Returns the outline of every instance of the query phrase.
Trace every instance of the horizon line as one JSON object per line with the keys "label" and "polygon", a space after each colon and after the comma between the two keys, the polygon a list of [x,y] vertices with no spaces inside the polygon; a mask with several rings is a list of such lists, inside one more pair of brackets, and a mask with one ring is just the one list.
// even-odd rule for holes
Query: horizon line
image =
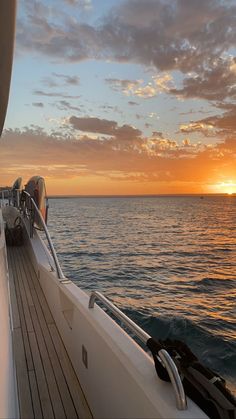
{"label": "horizon line", "polygon": [[71,198],[120,198],[125,197],[129,198],[140,197],[167,197],[174,196],[178,197],[197,196],[201,197],[208,196],[230,196],[228,197],[236,196],[236,193],[228,194],[230,193],[163,193],[161,194],[89,194],[85,195],[85,194],[81,195],[77,194],[78,195],[57,195],[59,194],[51,195],[53,194],[48,195],[49,200],[50,199]]}

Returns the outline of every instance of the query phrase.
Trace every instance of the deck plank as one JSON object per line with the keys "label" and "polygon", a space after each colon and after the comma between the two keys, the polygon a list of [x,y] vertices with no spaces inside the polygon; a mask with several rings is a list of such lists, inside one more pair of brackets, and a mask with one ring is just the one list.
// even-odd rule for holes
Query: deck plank
{"label": "deck plank", "polygon": [[27,304],[29,307],[33,305],[34,305],[30,290],[28,283],[26,283],[27,268],[26,270],[22,261],[22,253],[20,252],[20,248],[16,247],[14,250],[16,261],[17,267],[19,271],[19,276],[21,279],[22,283],[22,287],[24,290],[24,295],[27,300]]}
{"label": "deck plank", "polygon": [[29,279],[28,282],[30,286],[31,284],[31,293],[35,293],[37,294],[37,298],[43,311],[45,319],[47,324],[54,323],[55,323],[52,315],[47,303],[41,287],[38,279],[33,266],[29,259],[29,256],[24,251],[22,254],[22,260],[27,264],[28,276],[27,278]]}
{"label": "deck plank", "polygon": [[39,394],[39,392],[36,378],[35,371],[31,370],[33,371],[29,371],[29,377],[31,389],[32,400],[34,413],[34,417],[37,418],[42,418],[43,416]]}
{"label": "deck plank", "polygon": [[62,342],[57,328],[55,324],[51,324],[48,326],[55,346],[56,346],[59,359],[63,369],[74,403],[77,411],[80,417],[85,418],[92,418],[92,415],[85,398],[81,388],[79,384],[74,370],[67,353],[64,348],[63,342]]}
{"label": "deck plank", "polygon": [[36,338],[34,333],[29,333],[30,346],[31,346],[34,356],[34,365],[36,378],[39,391],[39,395],[41,403],[43,415],[44,418],[50,419],[55,417],[53,411],[51,401],[48,390],[47,382],[45,376],[42,362],[37,342]]}
{"label": "deck plank", "polygon": [[22,333],[21,328],[17,328],[13,330],[13,344],[17,349],[15,353],[16,368],[17,384],[19,399],[19,406],[22,418],[29,418],[34,416],[33,412],[33,408],[31,396],[30,384],[28,374],[25,354]]}
{"label": "deck plank", "polygon": [[44,369],[48,387],[50,397],[54,413],[56,418],[65,418],[65,414],[63,406],[55,378],[52,366],[49,358],[47,349],[41,330],[35,309],[35,307],[30,307],[31,314],[33,321],[35,329],[35,333],[37,338],[37,342],[41,356],[42,363],[43,369]]}
{"label": "deck plank", "polygon": [[78,417],[71,397],[65,377],[58,358],[57,352],[47,326],[43,311],[41,307],[37,298],[37,294],[34,290],[32,293],[36,312],[39,324],[43,333],[43,336],[46,344],[49,357],[53,370],[64,408],[67,417],[72,418]]}
{"label": "deck plank", "polygon": [[9,277],[12,309],[14,341],[14,348],[16,363],[18,387],[18,393],[20,401],[20,416],[26,418],[79,418],[77,417],[88,418],[92,417],[75,373],[49,308],[25,246],[15,248],[8,248]]}
{"label": "deck plank", "polygon": [[21,299],[25,322],[26,326],[26,331],[31,332],[34,330],[30,314],[29,309],[28,303],[22,279],[21,268],[21,264],[18,259],[17,254],[17,248],[12,247],[12,251],[14,271],[14,273],[15,279],[18,286],[18,290],[19,294],[18,300]]}
{"label": "deck plank", "polygon": [[[59,389],[67,416],[67,417],[72,418],[80,416],[84,418],[91,418],[92,416],[80,386],[76,375],[61,338],[50,311],[41,287],[35,274],[31,276],[35,285],[35,290],[31,289],[34,303],[42,330],[47,343],[47,347],[51,361],[53,365],[55,374]],[[25,252],[23,256],[26,263],[30,263],[32,272],[34,273],[34,268],[28,259],[29,257]],[[70,400],[74,400],[72,404]],[[57,356],[55,358],[55,352]]]}
{"label": "deck plank", "polygon": [[[17,270],[15,262],[16,262],[15,255],[15,249],[11,248],[8,248],[8,254],[10,257],[9,261],[10,261],[13,274],[13,278],[14,282],[16,297],[19,315],[20,317],[20,323],[22,331],[24,345],[27,364],[28,370],[32,370],[33,368],[33,363],[32,356],[30,348],[28,336],[23,307],[19,286],[18,279]],[[17,325],[13,325],[14,328]]]}
{"label": "deck plank", "polygon": [[54,373],[55,369],[53,369],[48,353],[48,349],[45,340],[45,335],[47,331],[46,324],[41,327],[39,322],[38,311],[36,312],[34,301],[37,303],[36,295],[34,290],[29,288],[29,281],[32,284],[31,280],[34,275],[29,276],[29,264],[26,264],[26,260],[23,253],[19,248],[18,251],[18,263],[21,259],[21,270],[24,274],[22,278],[24,284],[24,288],[30,292],[30,296],[28,299],[30,313],[36,335],[37,341],[39,348],[43,365],[44,371],[47,371],[46,378],[49,392],[55,416],[55,417],[66,418],[60,394],[59,393],[57,383],[55,379]]}
{"label": "deck plank", "polygon": [[15,286],[14,280],[14,276],[12,266],[11,253],[12,252],[8,251],[8,263],[9,279],[9,283],[11,299],[11,308],[12,316],[13,328],[16,328],[21,327],[20,316],[17,301]]}

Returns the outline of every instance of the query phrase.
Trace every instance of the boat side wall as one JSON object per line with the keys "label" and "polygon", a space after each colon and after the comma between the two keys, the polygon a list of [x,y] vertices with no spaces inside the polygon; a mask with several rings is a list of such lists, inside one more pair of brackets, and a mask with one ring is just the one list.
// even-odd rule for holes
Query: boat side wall
{"label": "boat side wall", "polygon": [[13,357],[12,328],[10,313],[9,281],[6,253],[4,226],[1,210],[0,211],[0,336],[1,340],[0,349],[0,360],[1,364],[0,379],[0,418],[15,418],[19,417],[18,410],[18,404],[16,382],[15,369]]}
{"label": "boat side wall", "polygon": [[104,311],[96,305],[92,310],[88,308],[89,296],[69,280],[66,284],[60,283],[56,276],[55,272],[50,271],[49,265],[53,266],[53,262],[40,238],[36,233],[33,239],[27,238],[29,251],[32,257],[32,261],[51,311],[83,390],[84,394],[94,418],[203,418],[207,417],[189,400],[187,411],[177,411],[173,389],[170,383],[164,383],[158,379],[152,360]]}

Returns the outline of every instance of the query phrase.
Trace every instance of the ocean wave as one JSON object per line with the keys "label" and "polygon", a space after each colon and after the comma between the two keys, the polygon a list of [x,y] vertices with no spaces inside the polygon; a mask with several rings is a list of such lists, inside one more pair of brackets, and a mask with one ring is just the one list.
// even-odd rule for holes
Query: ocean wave
{"label": "ocean wave", "polygon": [[226,288],[231,287],[235,287],[236,281],[235,279],[223,278],[205,277],[198,281],[195,281],[194,284],[196,286],[199,288],[206,288],[213,287],[215,288],[222,287]]}
{"label": "ocean wave", "polygon": [[223,374],[224,378],[232,380],[232,377],[236,377],[236,341],[232,339],[227,340],[220,336],[213,334],[206,330],[206,328],[186,318],[169,316],[171,317],[162,316],[158,317],[146,315],[144,312],[139,313],[136,311],[126,309],[125,313],[135,321],[142,327],[152,336],[157,339],[165,340],[166,339],[180,340],[186,343],[199,359],[202,363],[212,369],[219,374]]}

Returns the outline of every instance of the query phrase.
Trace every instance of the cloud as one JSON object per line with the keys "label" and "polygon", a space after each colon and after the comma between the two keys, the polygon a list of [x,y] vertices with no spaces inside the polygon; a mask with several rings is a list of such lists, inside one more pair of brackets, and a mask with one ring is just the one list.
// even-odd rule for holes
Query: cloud
{"label": "cloud", "polygon": [[151,84],[143,87],[141,87],[130,92],[132,94],[139,97],[146,98],[151,98],[156,96],[157,94],[157,90],[156,92],[155,86],[154,88]]}
{"label": "cloud", "polygon": [[131,106],[138,106],[139,104],[139,103],[134,101],[130,101],[127,103]]}
{"label": "cloud", "polygon": [[[233,55],[235,50],[236,28],[236,2],[216,0],[187,0],[133,0],[125,1],[112,7],[109,12],[92,25],[81,21],[75,16],[71,17],[61,10],[60,14],[55,8],[47,6],[36,1],[27,1],[25,3],[25,14],[19,17],[17,39],[18,50],[22,53],[41,54],[61,62],[79,62],[85,60],[104,60],[143,65],[158,73],[150,81],[107,78],[106,81],[112,89],[125,95],[146,99],[155,97],[161,93],[173,95],[183,98],[197,98],[212,101],[234,100],[236,96],[235,78],[236,70],[236,59]],[[55,87],[56,79],[61,78],[65,84],[75,85],[79,84],[79,77],[54,73],[55,80],[45,80],[49,87]],[[92,2],[84,0],[67,0],[68,4],[84,7],[90,7]],[[181,72],[181,78],[177,77],[178,86],[174,85],[171,72]],[[57,13],[57,18],[53,19],[53,12]],[[130,101],[130,106],[136,102]]]}
{"label": "cloud", "polygon": [[162,139],[164,138],[163,135],[163,133],[159,131],[155,131],[152,133],[152,137],[158,137]]}
{"label": "cloud", "polygon": [[72,6],[77,6],[78,8],[78,6],[86,10],[90,10],[92,7],[92,1],[90,0],[64,0],[64,2]]}
{"label": "cloud", "polygon": [[55,73],[52,73],[53,76],[59,78],[63,79],[65,84],[71,85],[75,86],[73,85],[79,85],[80,83],[80,79],[79,77],[74,75],[74,76],[67,75]]}
{"label": "cloud", "polygon": [[214,136],[215,134],[214,128],[214,124],[199,122],[201,121],[196,121],[198,122],[191,122],[187,124],[184,124],[180,125],[180,132],[184,133],[188,133],[199,132],[204,135],[207,136]]}
{"label": "cloud", "polygon": [[120,127],[118,126],[117,122],[104,119],[101,119],[93,117],[86,117],[80,118],[73,116],[69,119],[69,121],[73,127],[73,128],[81,131],[93,133],[97,133],[119,137],[131,137],[129,138],[138,137],[141,135],[141,131],[128,125],[124,125]]}
{"label": "cloud", "polygon": [[165,73],[161,75],[157,75],[152,77],[153,81],[154,86],[155,85],[158,92],[169,92],[173,84],[173,79],[171,75],[167,73]]}
{"label": "cloud", "polygon": [[159,119],[159,117],[157,113],[155,112],[150,112],[148,116],[149,118],[158,119]]}
{"label": "cloud", "polygon": [[185,147],[189,147],[191,144],[190,140],[187,138],[182,141],[182,142]]}
{"label": "cloud", "polygon": [[34,105],[32,106],[43,108],[44,106],[45,105],[41,102],[35,102],[31,104]]}
{"label": "cloud", "polygon": [[41,53],[60,60],[77,61],[88,59],[111,59],[116,61],[143,64],[147,66],[152,66],[161,71],[179,70],[184,73],[202,70],[207,67],[211,68],[214,61],[235,46],[236,26],[235,28],[236,7],[234,2],[217,0],[204,1],[184,0],[129,0],[115,7],[101,20],[99,25],[95,26],[79,22],[74,18],[69,20],[66,15],[57,21],[53,20],[49,8],[45,10],[37,5],[37,11],[29,8],[29,2],[26,19],[21,18],[18,27],[18,45],[22,51],[31,51]]}
{"label": "cloud", "polygon": [[84,106],[79,107],[71,105],[68,101],[64,100],[62,100],[60,101],[55,103],[55,105],[57,108],[57,109],[65,111],[63,110],[74,110],[80,112],[83,110],[81,108]]}
{"label": "cloud", "polygon": [[[28,177],[35,173],[39,172],[50,178],[70,178],[92,174],[97,174],[108,178],[114,172],[124,180],[136,177],[141,181],[150,182],[154,179],[158,181],[179,182],[206,182],[206,179],[215,179],[225,173],[229,172],[236,175],[235,160],[236,149],[235,142],[231,141],[222,142],[210,148],[194,147],[186,143],[178,145],[174,140],[166,138],[140,138],[130,142],[129,131],[124,129],[124,142],[118,137],[111,137],[104,141],[102,138],[95,139],[85,135],[76,140],[72,137],[66,137],[46,134],[42,129],[31,129],[27,128],[21,131],[17,130],[5,131],[1,141],[0,174],[4,182],[6,173],[13,178],[20,174]],[[24,153],[27,148],[28,152]]]}
{"label": "cloud", "polygon": [[148,140],[147,145],[150,154],[154,154],[155,155],[161,151],[169,151],[174,149],[178,149],[178,145],[176,141],[168,139],[168,138],[152,137],[152,138]]}
{"label": "cloud", "polygon": [[[208,110],[205,110],[202,108],[199,109],[190,109],[189,111],[183,112],[179,112],[179,115],[192,115],[197,113],[204,114],[208,114],[212,112]],[[177,109],[172,109],[175,110]]]}
{"label": "cloud", "polygon": [[54,87],[58,87],[60,85],[56,79],[63,80],[63,86],[70,85],[74,86],[79,85],[80,81],[80,78],[77,76],[73,76],[55,73],[52,73],[52,76],[45,77],[41,80],[44,86],[52,88]]}
{"label": "cloud", "polygon": [[236,143],[235,138],[229,137],[230,138],[226,138],[225,141],[219,144],[218,145],[218,149],[221,150],[222,150],[230,156],[236,158]]}
{"label": "cloud", "polygon": [[[152,76],[152,80],[146,84],[143,80],[131,80],[108,78],[104,81],[109,84],[114,91],[120,91],[128,96],[133,95],[142,98],[151,98],[155,96],[159,93],[165,92],[169,92],[170,89],[173,89],[173,80],[171,75],[166,73],[166,74]],[[130,102],[133,104],[134,102]]]}
{"label": "cloud", "polygon": [[141,81],[137,80],[120,79],[114,78],[106,78],[105,81],[108,85],[109,84],[111,88],[115,91],[122,91],[123,93],[128,95],[130,91],[135,89],[140,85]]}
{"label": "cloud", "polygon": [[[83,134],[76,138],[72,136],[64,136],[60,133],[49,135],[40,128],[34,127],[21,130],[5,130],[1,142],[0,167],[0,174],[3,182],[20,175],[28,177],[35,173],[44,173],[45,177],[56,179],[70,179],[81,176],[98,175],[109,178],[114,174],[124,180],[135,179],[140,182],[165,181],[169,183],[173,181],[175,185],[179,182],[188,183],[212,181],[214,179],[221,179],[222,174],[230,173],[230,178],[236,176],[235,158],[236,154],[236,142],[230,139],[208,147],[192,144],[187,140],[180,144],[169,138],[136,136],[131,128],[132,137],[130,137],[130,126],[118,127],[117,123],[109,124],[105,121],[99,121],[103,126],[102,130],[107,132],[111,130],[116,132],[116,136],[91,138]],[[87,121],[87,126],[91,129],[91,121]],[[118,131],[122,128],[124,133],[120,136]]]}
{"label": "cloud", "polygon": [[210,67],[205,68],[200,71],[199,74],[195,73],[195,75],[187,78],[183,82],[183,88],[179,89],[171,89],[170,93],[186,98],[194,98],[196,97],[209,100],[218,101],[229,99],[236,99],[236,58],[230,57],[225,58],[219,58],[213,61]]}
{"label": "cloud", "polygon": [[73,128],[81,131],[97,133],[101,133],[107,135],[113,135],[115,128],[116,130],[117,123],[114,121],[110,121],[103,119],[87,117],[88,118],[80,118],[73,116],[72,116],[69,121],[73,127]]}
{"label": "cloud", "polygon": [[73,95],[69,95],[65,93],[59,92],[47,92],[40,90],[35,90],[34,89],[33,94],[36,95],[51,97],[59,97],[71,99],[77,99],[81,97],[79,96]]}
{"label": "cloud", "polygon": [[123,111],[121,109],[120,110],[118,106],[109,105],[107,104],[103,104],[105,105],[100,105],[99,108],[103,110],[110,111],[112,111],[118,114],[123,115]]}
{"label": "cloud", "polygon": [[209,126],[213,126],[217,129],[218,129],[221,134],[228,135],[236,135],[236,104],[227,104],[226,107],[227,111],[220,115],[211,116],[200,121],[200,123],[203,123]]}
{"label": "cloud", "polygon": [[59,84],[55,81],[56,80],[50,77],[43,77],[41,81],[43,85],[50,88],[57,87],[58,85]]}
{"label": "cloud", "polygon": [[[110,15],[111,19],[107,26],[114,35],[122,33],[119,45],[121,58],[136,60],[145,64],[153,65],[163,71],[178,69],[185,73],[203,66],[203,63],[218,57],[222,52],[234,46],[235,41],[235,20],[236,8],[234,4],[228,2],[224,4],[220,1],[214,0],[209,1],[201,0],[197,2],[193,0],[183,1],[185,0],[164,1],[149,0],[141,1],[132,0],[122,4]],[[125,42],[122,49],[121,42]]]}
{"label": "cloud", "polygon": [[184,124],[180,125],[180,131],[184,133],[200,132],[206,136],[234,136],[235,141],[236,141],[235,137],[236,133],[236,104],[218,104],[217,106],[226,110],[226,111],[221,114],[208,117],[188,124]]}

